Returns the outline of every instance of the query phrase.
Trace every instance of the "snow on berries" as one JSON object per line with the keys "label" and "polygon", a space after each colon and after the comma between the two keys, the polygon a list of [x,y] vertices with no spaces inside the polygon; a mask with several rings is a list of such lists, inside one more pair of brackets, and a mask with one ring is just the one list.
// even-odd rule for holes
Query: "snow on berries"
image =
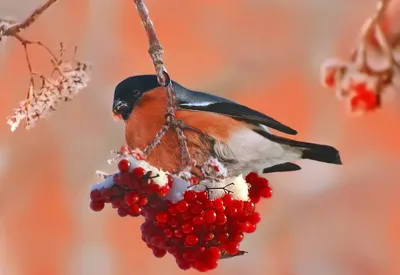
{"label": "snow on berries", "polygon": [[143,207],[147,205],[149,196],[154,195],[158,195],[162,197],[168,194],[173,181],[172,176],[161,170],[150,166],[142,160],[137,160],[133,158],[124,158],[119,161],[118,166],[119,172],[106,177],[104,182],[96,184],[92,186],[90,196],[92,201],[91,206],[92,210],[97,211],[103,210],[98,205],[106,203],[111,203],[113,208],[117,208],[119,216],[137,216],[142,213]]}
{"label": "snow on berries", "polygon": [[93,211],[102,211],[107,203],[116,209],[119,216],[124,217],[128,216],[135,217],[142,216],[145,220],[141,227],[142,239],[152,251],[154,256],[158,258],[164,257],[167,253],[172,255],[180,269],[185,270],[192,268],[203,272],[217,268],[220,259],[243,255],[245,251],[240,250],[240,245],[245,235],[255,232],[258,224],[261,220],[261,215],[256,210],[256,204],[263,198],[269,198],[272,194],[268,181],[255,173],[248,174],[245,178],[242,176],[227,178],[225,168],[215,159],[211,159],[202,167],[203,175],[201,180],[187,172],[174,175],[156,168],[147,163],[140,152],[136,151],[128,156],[127,152],[124,147],[119,156],[114,162],[118,161],[118,172],[112,175],[97,173],[104,178],[103,182],[93,185],[90,194],[90,206]]}
{"label": "snow on berries", "polygon": [[[328,59],[321,65],[321,82],[323,86],[336,91],[337,98],[345,101],[348,108],[351,113],[360,114],[376,110],[381,106],[382,101],[382,97],[393,94],[399,88],[400,70],[400,48],[398,43],[391,43],[399,40],[391,37],[393,30],[383,28],[383,24],[376,20],[368,19],[363,27],[360,40],[351,56],[348,60],[343,60],[335,58]],[[380,5],[377,13],[383,12]]]}

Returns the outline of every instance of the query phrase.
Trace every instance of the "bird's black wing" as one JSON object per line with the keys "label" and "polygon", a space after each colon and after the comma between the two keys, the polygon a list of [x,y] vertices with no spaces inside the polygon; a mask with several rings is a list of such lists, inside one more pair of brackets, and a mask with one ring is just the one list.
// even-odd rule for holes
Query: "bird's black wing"
{"label": "bird's black wing", "polygon": [[175,82],[174,81],[174,86],[179,103],[180,108],[190,110],[202,111],[216,113],[226,115],[239,120],[256,125],[259,124],[267,126],[284,133],[293,135],[297,134],[297,131],[266,115],[234,102],[214,95],[196,91],[192,91],[187,89]]}

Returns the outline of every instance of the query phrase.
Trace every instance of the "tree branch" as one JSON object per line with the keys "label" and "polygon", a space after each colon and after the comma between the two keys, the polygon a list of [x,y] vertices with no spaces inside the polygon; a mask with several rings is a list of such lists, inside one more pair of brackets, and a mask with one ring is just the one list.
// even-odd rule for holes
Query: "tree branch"
{"label": "tree branch", "polygon": [[[6,29],[3,35],[8,36],[14,36],[20,32],[21,31],[27,28],[32,24],[53,4],[59,0],[47,0],[42,6],[38,8],[27,18],[21,23],[13,25],[11,28]],[[13,23],[12,21],[8,20],[0,20],[1,21],[6,21],[9,23]]]}
{"label": "tree branch", "polygon": [[148,36],[149,48],[148,52],[153,62],[158,79],[159,84],[165,87],[167,95],[168,101],[167,105],[166,124],[144,150],[145,155],[147,155],[160,143],[162,138],[171,127],[176,132],[181,150],[181,156],[182,168],[192,167],[193,162],[187,147],[186,138],[182,130],[179,126],[178,120],[176,119],[175,112],[178,108],[176,94],[173,87],[171,79],[164,65],[163,58],[163,48],[157,36],[147,8],[143,0],[134,0],[135,5],[142,22],[142,24]]}

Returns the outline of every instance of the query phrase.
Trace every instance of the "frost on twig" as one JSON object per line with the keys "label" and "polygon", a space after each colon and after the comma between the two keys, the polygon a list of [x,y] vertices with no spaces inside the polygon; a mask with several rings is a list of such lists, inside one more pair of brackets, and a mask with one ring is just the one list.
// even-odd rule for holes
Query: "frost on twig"
{"label": "frost on twig", "polygon": [[380,107],[382,102],[382,97],[387,91],[399,88],[400,64],[400,50],[399,39],[389,36],[394,34],[393,30],[389,30],[385,29],[382,23],[386,18],[390,0],[388,1],[382,0],[378,3],[376,13],[366,20],[362,28],[359,40],[348,61],[335,58],[331,58],[324,62],[321,68],[321,81],[324,86],[334,89],[338,98],[346,101],[349,109],[352,113],[359,114],[374,110]]}
{"label": "frost on twig", "polygon": [[11,126],[11,131],[15,131],[19,125],[23,120],[26,129],[29,129],[36,125],[36,122],[41,118],[48,116],[49,114],[57,109],[60,102],[72,100],[74,96],[88,85],[89,77],[88,73],[90,66],[86,63],[73,60],[71,61],[63,61],[55,68],[55,72],[51,78],[47,78],[42,75],[37,75],[41,80],[41,84],[39,88],[35,88],[33,83],[30,84],[27,98],[19,103],[19,107],[13,110],[13,115],[8,118],[7,123]]}
{"label": "frost on twig", "polygon": [[4,39],[8,36],[6,35],[11,28],[17,25],[16,22],[10,20],[0,19],[0,42],[6,40]]}
{"label": "frost on twig", "polygon": [[[33,41],[25,38],[19,33],[23,30],[27,28],[37,20],[56,0],[47,0],[44,4],[35,10],[24,20],[20,24],[16,21],[5,19],[0,19],[0,41],[6,37],[11,37],[17,40],[23,47],[26,61],[30,76],[29,88],[25,100],[21,101],[18,107],[13,110],[13,114],[8,118],[7,122],[10,126],[13,133],[23,120],[26,129],[32,128],[40,118],[45,117],[53,111],[57,109],[59,102],[71,100],[78,92],[86,87],[88,83],[90,67],[88,63],[82,62],[75,59],[75,55],[69,59],[64,59],[64,48],[61,42],[60,54],[58,58],[50,48],[40,41]],[[48,76],[35,72],[31,63],[28,49],[32,44],[40,47],[46,51],[48,55],[53,68],[51,75]],[[36,85],[35,80],[39,80],[40,85]]]}

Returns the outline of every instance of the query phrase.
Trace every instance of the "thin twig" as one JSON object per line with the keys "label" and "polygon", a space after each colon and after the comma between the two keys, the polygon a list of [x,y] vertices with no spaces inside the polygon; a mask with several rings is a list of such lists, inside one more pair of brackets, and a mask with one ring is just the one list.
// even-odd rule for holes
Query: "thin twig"
{"label": "thin twig", "polygon": [[377,6],[377,10],[374,15],[368,18],[361,28],[361,31],[359,39],[359,43],[357,43],[358,47],[352,52],[351,57],[355,61],[359,58],[361,58],[361,66],[364,67],[366,66],[366,44],[368,37],[370,37],[375,27],[376,26],[383,15],[387,6],[388,1],[384,0],[382,0],[378,2]]}
{"label": "thin twig", "polygon": [[52,62],[58,63],[59,62],[59,58],[56,57],[56,56],[51,49],[40,41],[34,41],[28,40],[24,38],[20,35],[19,34],[15,34],[14,36],[23,46],[33,44],[35,44],[41,47],[46,50],[51,57],[52,58]]}
{"label": "thin twig", "polygon": [[225,194],[230,194],[234,192],[228,189],[226,189],[230,186],[234,185],[234,183],[231,183],[224,186],[220,187],[209,187],[203,184],[199,184],[204,186],[209,197],[211,194],[213,189],[214,190],[220,190],[224,191]]}
{"label": "thin twig", "polygon": [[34,79],[33,74],[34,76],[34,74],[31,63],[28,51],[27,46],[26,44],[23,44],[25,56],[28,68],[30,75],[30,87],[26,96],[26,99],[30,99],[33,95],[33,87],[35,86]]}
{"label": "thin twig", "polygon": [[171,79],[164,65],[163,58],[163,48],[157,36],[147,8],[143,0],[134,0],[135,5],[142,22],[142,24],[148,36],[149,48],[148,52],[153,62],[159,83],[161,86],[165,87],[168,99],[167,106],[166,125],[159,131],[155,137],[144,150],[145,155],[148,155],[160,142],[162,138],[168,131],[171,127],[175,131],[178,137],[180,149],[181,149],[181,158],[182,168],[188,167],[192,167],[193,162],[188,149],[185,135],[179,125],[174,112],[178,109],[176,94],[173,87]]}
{"label": "thin twig", "polygon": [[[3,35],[8,36],[13,36],[17,34],[21,31],[27,28],[32,24],[53,4],[59,0],[47,0],[44,4],[35,10],[33,12],[30,16],[26,18],[23,22],[13,26],[5,31]],[[7,22],[11,22],[8,19]]]}
{"label": "thin twig", "polygon": [[[386,36],[383,32],[382,28],[379,23],[384,15],[388,6],[390,0],[382,0],[377,3],[376,10],[373,16],[369,17],[363,25],[361,31],[358,45],[351,55],[351,59],[356,65],[360,71],[368,74],[377,76],[380,80],[377,88],[378,96],[383,91],[382,86],[392,82],[394,68],[399,68],[400,64],[396,60],[392,49]],[[378,44],[383,52],[389,60],[389,67],[381,70],[371,68],[367,61],[367,48],[368,40],[375,34]]]}

